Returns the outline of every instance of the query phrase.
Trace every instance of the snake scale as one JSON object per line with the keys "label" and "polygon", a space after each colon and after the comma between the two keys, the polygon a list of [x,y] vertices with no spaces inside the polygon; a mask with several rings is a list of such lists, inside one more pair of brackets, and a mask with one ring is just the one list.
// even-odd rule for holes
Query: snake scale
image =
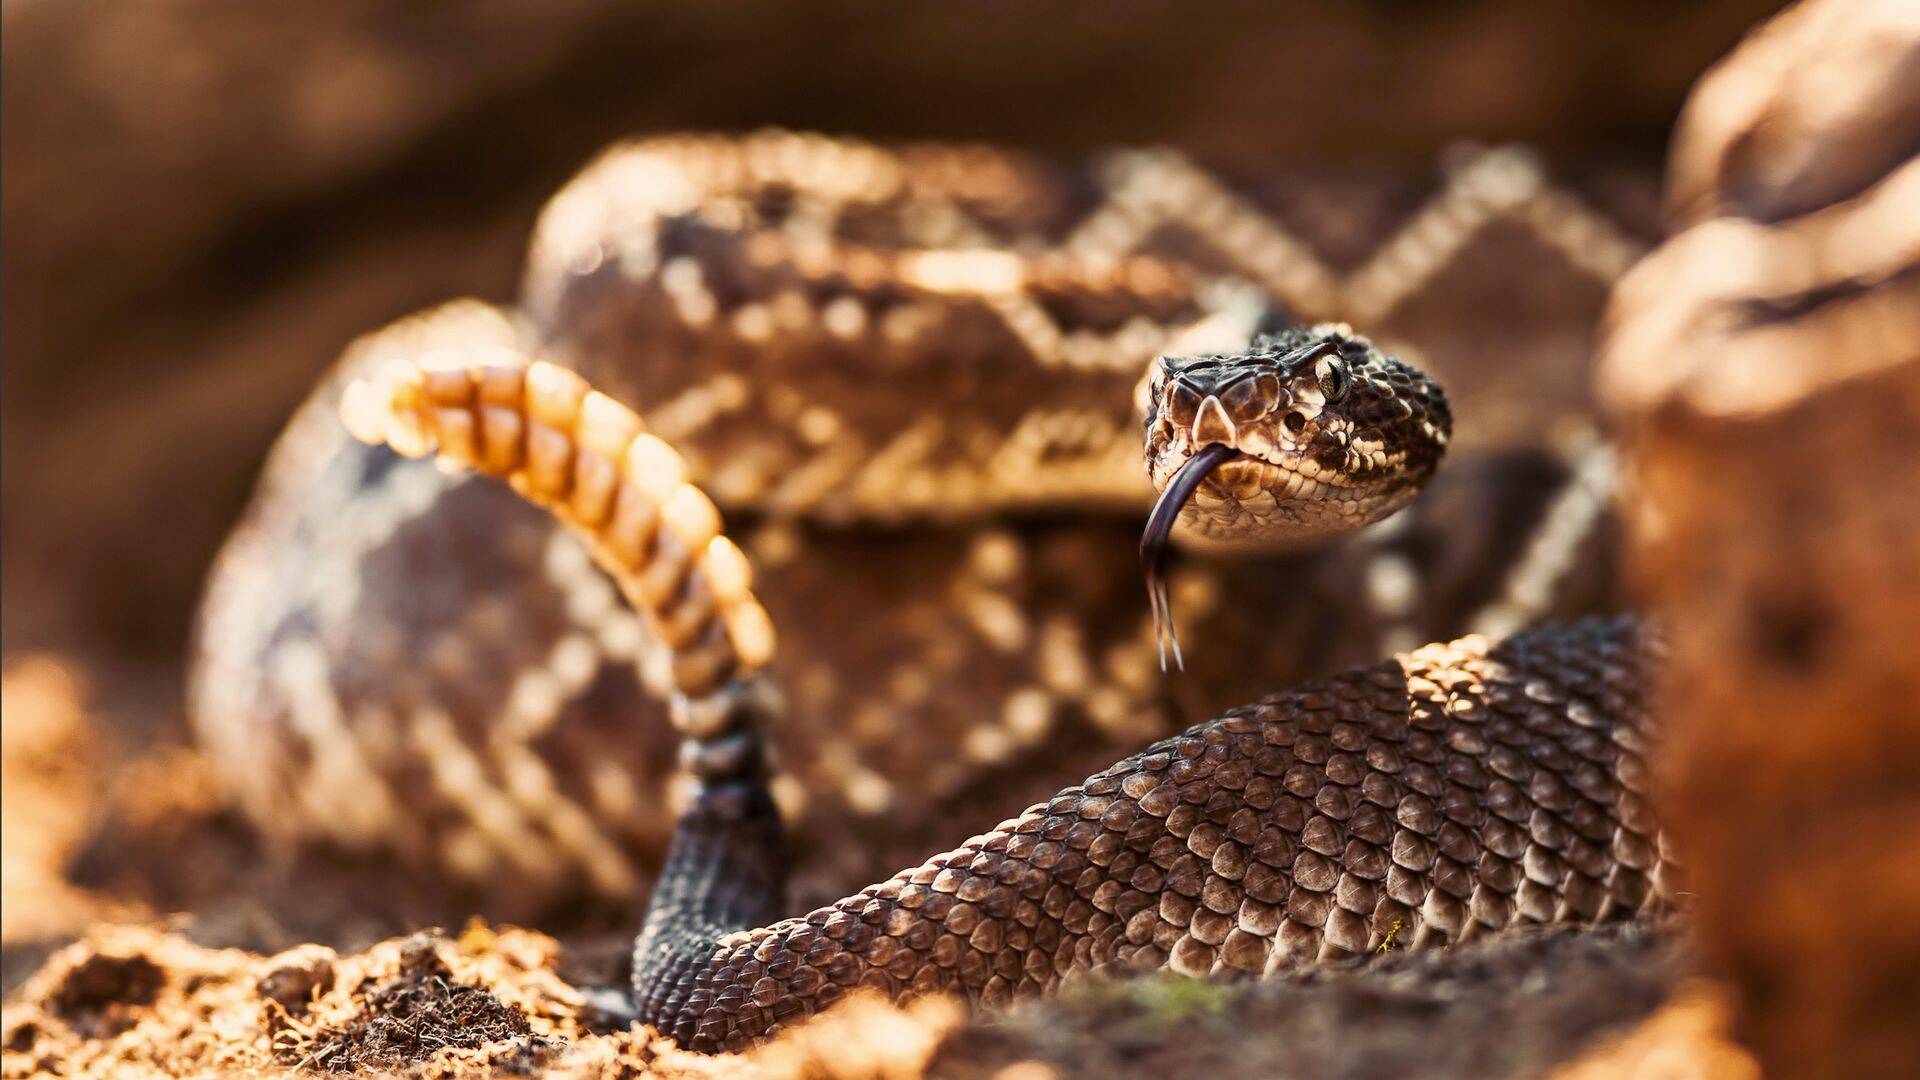
{"label": "snake scale", "polygon": [[[795,920],[775,923],[788,851],[759,731],[806,715],[804,682],[783,710],[756,672],[773,654],[770,620],[739,548],[721,535],[714,502],[811,524],[874,516],[907,522],[1065,510],[1133,516],[1141,504],[1137,399],[1168,391],[1138,378],[1145,356],[1244,349],[1260,293],[1312,313],[1331,303],[1329,283],[1282,272],[1263,283],[1188,260],[1125,253],[1125,213],[1085,209],[1086,193],[989,151],[882,152],[858,145],[770,136],[731,141],[668,141],[615,152],[554,201],[536,237],[522,320],[466,306],[397,328],[354,353],[275,451],[254,516],[221,559],[203,618],[195,720],[221,758],[250,760],[256,816],[373,832],[406,816],[377,797],[336,815],[324,800],[406,744],[425,755],[433,797],[467,819],[442,860],[472,867],[488,840],[527,834],[459,781],[498,762],[517,806],[559,804],[544,831],[592,865],[614,865],[592,826],[623,801],[570,802],[509,742],[461,727],[452,706],[417,709],[406,723],[301,696],[331,680],[373,698],[407,694],[404,675],[340,666],[361,643],[312,636],[329,623],[383,632],[368,612],[399,609],[414,628],[463,599],[450,581],[363,579],[349,597],[312,562],[341,514],[413,465],[341,450],[327,425],[344,386],[358,433],[500,475],[572,526],[645,618],[640,654],[686,740],[683,809],[640,942],[635,977],[644,1016],[693,1047],[734,1047],[863,984],[900,992],[941,987],[1000,1002],[1098,966],[1260,971],[1397,944],[1455,941],[1520,920],[1597,919],[1639,911],[1669,895],[1640,765],[1642,644],[1629,624],[1590,622],[1429,647],[1236,710],[1132,756],[926,864]],[[1221,466],[1187,516],[1188,530],[1263,486],[1236,487],[1250,461]],[[1210,424],[1251,432],[1224,385],[1181,422],[1196,444]],[[1151,619],[1105,666],[1153,685]],[[1042,528],[974,543],[969,562],[1020,567],[1019,541],[1049,542]],[[672,770],[630,718],[617,742],[624,769]],[[965,596],[982,637],[1025,653],[1016,624]],[[1330,481],[1379,452],[1352,434],[1318,466]],[[874,386],[877,376],[909,380],[935,408],[906,415]],[[322,784],[276,785],[289,731]],[[1277,404],[1276,388],[1253,378],[1237,391],[1261,410]],[[1339,396],[1316,370],[1320,401],[1289,387],[1289,401],[1321,407]],[[1073,423],[1035,406],[1103,402]],[[1061,216],[1086,218],[1074,234],[1037,246]],[[1562,497],[1540,512],[1547,527],[1577,514]],[[1538,202],[1507,193],[1501,206],[1523,220]],[[441,650],[434,660],[471,676],[473,659]],[[618,401],[663,402],[643,421]],[[792,546],[776,531],[748,552]],[[1208,654],[1247,663],[1209,635]],[[1564,564],[1580,536],[1549,545]]]}

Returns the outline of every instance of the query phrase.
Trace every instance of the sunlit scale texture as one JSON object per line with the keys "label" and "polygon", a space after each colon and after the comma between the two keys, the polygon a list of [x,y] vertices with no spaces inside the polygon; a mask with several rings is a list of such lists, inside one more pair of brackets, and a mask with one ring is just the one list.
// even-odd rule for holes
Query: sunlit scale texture
{"label": "sunlit scale texture", "polygon": [[1459,941],[1518,923],[1595,922],[1648,910],[1673,894],[1644,791],[1642,676],[1647,646],[1628,622],[1588,622],[1522,633],[1494,645],[1478,637],[1428,647],[1240,708],[1146,749],[945,854],[803,917],[722,938],[706,959],[640,991],[648,1020],[697,1049],[735,1047],[866,985],[896,994],[945,989],[991,1005],[1048,989],[1069,975],[1106,968],[1271,973],[1320,958]]}

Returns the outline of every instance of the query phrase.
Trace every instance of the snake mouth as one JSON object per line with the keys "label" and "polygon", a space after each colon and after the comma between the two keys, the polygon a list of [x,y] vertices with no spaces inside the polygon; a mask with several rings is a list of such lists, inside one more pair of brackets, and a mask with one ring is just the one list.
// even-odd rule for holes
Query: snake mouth
{"label": "snake mouth", "polygon": [[1197,450],[1171,477],[1152,510],[1142,536],[1140,548],[1153,615],[1156,642],[1161,670],[1166,671],[1170,651],[1175,667],[1183,669],[1184,663],[1172,617],[1165,568],[1170,537],[1181,512],[1205,480],[1221,465],[1237,458],[1258,461],[1225,444],[1211,443]]}

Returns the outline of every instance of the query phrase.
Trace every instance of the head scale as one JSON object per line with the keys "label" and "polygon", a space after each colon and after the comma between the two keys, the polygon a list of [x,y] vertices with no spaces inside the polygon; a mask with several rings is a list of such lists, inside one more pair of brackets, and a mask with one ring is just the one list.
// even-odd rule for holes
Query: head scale
{"label": "head scale", "polygon": [[1259,335],[1243,353],[1157,360],[1147,385],[1146,458],[1152,481],[1163,492],[1148,521],[1141,546],[1163,669],[1170,655],[1180,665],[1164,568],[1167,542],[1177,522],[1209,543],[1282,543],[1317,538],[1373,523],[1405,505],[1431,477],[1450,435],[1450,413],[1442,390],[1427,376],[1383,353],[1342,324]]}

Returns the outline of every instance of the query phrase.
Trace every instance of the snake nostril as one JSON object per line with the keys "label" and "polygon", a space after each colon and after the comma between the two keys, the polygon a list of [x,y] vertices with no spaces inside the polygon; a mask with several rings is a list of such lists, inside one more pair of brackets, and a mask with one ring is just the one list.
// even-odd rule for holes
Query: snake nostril
{"label": "snake nostril", "polygon": [[1287,413],[1283,421],[1288,430],[1296,434],[1300,433],[1305,429],[1307,422],[1305,415],[1296,409]]}

